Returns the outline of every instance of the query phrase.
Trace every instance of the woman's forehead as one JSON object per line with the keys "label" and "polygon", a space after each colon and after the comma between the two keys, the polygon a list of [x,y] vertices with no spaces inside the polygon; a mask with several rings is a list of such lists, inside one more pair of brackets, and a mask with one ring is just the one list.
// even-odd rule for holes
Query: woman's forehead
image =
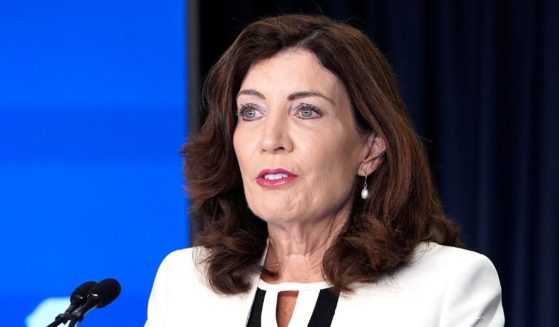
{"label": "woman's forehead", "polygon": [[282,93],[286,94],[309,93],[313,93],[316,95],[321,95],[328,99],[338,96],[346,95],[345,88],[337,76],[322,66],[315,54],[308,50],[297,48],[283,51],[269,58],[258,62],[251,67],[242,81],[238,96],[245,95],[252,95],[256,96],[268,93]]}

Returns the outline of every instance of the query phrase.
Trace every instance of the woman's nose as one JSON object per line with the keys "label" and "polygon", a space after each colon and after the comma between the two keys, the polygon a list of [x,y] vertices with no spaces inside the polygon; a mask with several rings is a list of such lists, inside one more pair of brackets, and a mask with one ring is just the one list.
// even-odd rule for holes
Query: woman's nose
{"label": "woman's nose", "polygon": [[276,115],[278,114],[266,117],[266,121],[261,130],[261,151],[270,153],[289,152],[293,151],[293,145],[289,130],[289,124],[287,115]]}

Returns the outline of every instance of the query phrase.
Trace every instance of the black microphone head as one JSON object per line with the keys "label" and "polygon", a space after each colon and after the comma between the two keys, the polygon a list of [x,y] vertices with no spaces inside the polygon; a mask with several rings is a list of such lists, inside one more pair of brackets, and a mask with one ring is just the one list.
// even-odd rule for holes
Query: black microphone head
{"label": "black microphone head", "polygon": [[92,281],[87,281],[76,288],[72,293],[70,297],[70,300],[71,304],[77,305],[81,304],[86,301],[88,295],[91,288],[97,284],[96,282]]}
{"label": "black microphone head", "polygon": [[101,281],[97,284],[92,287],[89,291],[89,296],[96,298],[96,304],[97,308],[101,308],[111,303],[115,299],[120,295],[121,289],[120,283],[117,280],[110,278]]}

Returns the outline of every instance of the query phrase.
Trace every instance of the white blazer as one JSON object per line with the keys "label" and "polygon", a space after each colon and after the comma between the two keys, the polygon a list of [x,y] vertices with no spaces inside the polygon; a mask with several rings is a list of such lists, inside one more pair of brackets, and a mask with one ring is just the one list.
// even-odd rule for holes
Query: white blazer
{"label": "white blazer", "polygon": [[[487,257],[471,251],[432,243],[422,243],[417,248],[410,263],[393,274],[374,284],[354,284],[354,293],[350,295],[340,295],[331,326],[357,326],[439,327],[504,326],[504,316],[501,299],[501,289],[497,273],[493,265]],[[209,288],[203,276],[203,271],[195,266],[195,256],[197,252],[191,248],[172,252],[164,259],[157,273],[149,301],[147,327],[212,326],[246,326],[250,312],[259,276],[254,276],[253,288],[248,292],[240,295],[218,295]]]}

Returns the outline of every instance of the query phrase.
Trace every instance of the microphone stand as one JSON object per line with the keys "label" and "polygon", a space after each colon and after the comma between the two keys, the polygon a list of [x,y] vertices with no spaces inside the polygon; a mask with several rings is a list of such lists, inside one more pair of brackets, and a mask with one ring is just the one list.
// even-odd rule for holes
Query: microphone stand
{"label": "microphone stand", "polygon": [[46,327],[55,327],[66,322],[68,320],[64,314],[59,314],[53,322]]}

